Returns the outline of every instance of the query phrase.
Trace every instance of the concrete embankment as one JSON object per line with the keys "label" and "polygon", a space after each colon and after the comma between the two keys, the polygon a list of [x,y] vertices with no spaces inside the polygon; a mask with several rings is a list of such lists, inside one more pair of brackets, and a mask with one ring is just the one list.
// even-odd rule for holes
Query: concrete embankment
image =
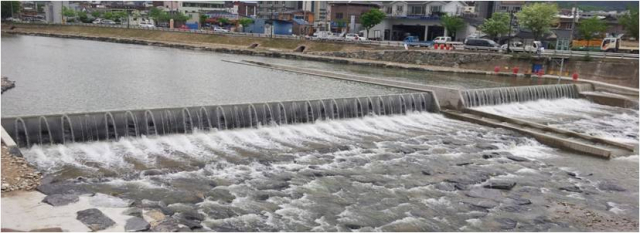
{"label": "concrete embankment", "polygon": [[[349,45],[354,47],[343,47],[344,52],[314,53],[313,47],[307,47],[304,53],[294,51],[295,47],[290,49],[287,47],[283,49],[263,49],[267,47],[262,45],[257,48],[250,48],[252,43],[248,43],[244,46],[239,46],[227,44],[219,44],[215,41],[211,42],[204,40],[191,40],[180,37],[167,39],[163,36],[156,37],[146,36],[147,31],[120,29],[110,29],[115,31],[107,33],[99,32],[93,33],[82,27],[58,27],[65,30],[52,30],[57,28],[53,26],[33,26],[24,28],[18,28],[14,30],[3,30],[3,33],[66,38],[92,40],[119,43],[147,45],[236,54],[291,59],[316,61],[343,64],[348,64],[419,71],[508,76],[513,76],[512,72],[506,71],[494,73],[491,61],[508,59],[508,55],[495,54],[461,53],[452,53],[432,51],[395,51],[391,50],[375,51],[376,46],[358,47],[360,45]],[[591,80],[588,74],[580,74],[581,82],[593,83],[596,91],[602,91],[631,96],[637,96],[637,74],[635,75],[636,84],[630,87],[607,83],[609,80],[599,81]],[[373,57],[363,56],[333,56],[337,54],[378,54]],[[126,37],[118,36],[118,32],[126,32],[129,31],[139,31],[140,37],[135,34],[130,34]],[[555,75],[543,75],[542,78],[571,80],[571,77],[559,77]],[[189,37],[208,36],[212,35],[190,35],[185,33],[165,32],[153,32],[160,33],[178,34]],[[381,54],[394,54],[389,61],[375,58]],[[425,59],[412,59],[419,54]],[[475,66],[469,64],[480,64],[491,68]],[[626,60],[624,61],[636,62],[635,72],[637,72],[637,61]],[[527,76],[521,72],[516,76]],[[357,50],[361,52],[347,52],[351,50]],[[445,59],[448,63],[438,62]],[[440,59],[427,58],[432,56]],[[420,65],[414,62],[420,60]],[[69,28],[76,28],[76,30],[69,30]],[[470,69],[465,66],[474,66]],[[312,42],[321,44],[321,42]]]}
{"label": "concrete embankment", "polygon": [[[538,64],[542,65],[542,69],[548,74],[557,74],[560,70],[560,61],[547,58],[539,58],[527,54],[511,55],[495,53],[460,51],[440,51],[418,50],[410,51],[394,50],[372,51],[363,50],[350,52],[345,51],[323,52],[312,52],[317,55],[380,61],[423,65],[444,66],[475,70],[492,71],[497,65],[502,71],[509,72],[512,67],[519,67],[520,72],[526,72],[530,70],[533,64]],[[638,66],[639,64],[637,59],[599,58],[593,58],[587,59],[580,57],[574,57],[565,60],[562,68],[563,72],[578,73],[580,78],[613,84],[620,85],[627,87],[638,88],[639,83],[638,78]],[[505,66],[509,68],[505,70]]]}

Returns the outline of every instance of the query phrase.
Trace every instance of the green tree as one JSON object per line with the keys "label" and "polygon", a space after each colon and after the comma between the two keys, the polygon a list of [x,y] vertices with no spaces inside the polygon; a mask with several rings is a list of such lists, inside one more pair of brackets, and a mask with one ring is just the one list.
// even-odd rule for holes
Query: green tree
{"label": "green tree", "polygon": [[223,25],[227,25],[229,22],[230,21],[226,18],[219,18],[217,19],[218,23],[222,26]]}
{"label": "green tree", "polygon": [[206,15],[203,14],[199,16],[200,27],[204,26],[204,25],[206,21],[209,17]]}
{"label": "green tree", "polygon": [[367,37],[369,34],[369,30],[381,22],[386,16],[386,14],[378,9],[371,9],[371,10],[361,15],[360,18],[361,25],[365,28],[367,32]]}
{"label": "green tree", "polygon": [[637,7],[629,8],[629,12],[622,16],[619,20],[619,21],[630,36],[632,36],[637,39],[638,39],[639,35],[639,22],[638,11],[638,7],[636,6]]}
{"label": "green tree", "polygon": [[443,15],[441,18],[441,23],[448,33],[448,36],[450,36],[455,39],[456,32],[461,29],[465,26],[465,22],[462,18],[457,16]]}
{"label": "green tree", "polygon": [[78,11],[77,14],[80,21],[84,23],[90,23],[90,21],[86,12]]}
{"label": "green tree", "polygon": [[253,19],[249,18],[242,18],[238,20],[238,22],[241,26],[242,24],[243,30],[249,26],[249,25],[253,23]]}
{"label": "green tree", "polygon": [[105,12],[103,15],[104,20],[105,19],[112,20],[114,19],[114,14],[111,12]]}
{"label": "green tree", "polygon": [[525,5],[520,12],[516,13],[516,16],[518,20],[520,25],[525,28],[531,30],[535,40],[540,40],[545,33],[549,32],[550,26],[557,21],[558,9],[556,4],[537,2],[538,3],[529,4]]}
{"label": "green tree", "polygon": [[17,1],[2,1],[0,6],[1,10],[1,18],[7,18],[12,17],[21,11],[20,10],[21,3]]}
{"label": "green tree", "polygon": [[62,14],[65,18],[65,21],[71,22],[76,20],[74,19],[69,20],[68,18],[70,17],[74,17],[76,16],[76,12],[74,10],[63,6],[62,9]]}
{"label": "green tree", "polygon": [[126,18],[127,20],[128,15],[127,12],[123,11],[118,11],[113,14],[113,18],[114,17],[116,22],[124,22]]}
{"label": "green tree", "polygon": [[607,27],[607,25],[602,21],[596,17],[593,17],[583,20],[580,21],[580,24],[577,29],[578,29],[578,33],[583,39],[587,40],[587,52],[588,54],[590,44],[590,40],[594,39],[602,33],[606,31]]}
{"label": "green tree", "polygon": [[346,26],[346,21],[343,19],[337,19],[339,20],[335,20],[335,22],[339,28],[347,27]]}
{"label": "green tree", "polygon": [[497,12],[492,14],[491,18],[485,19],[483,23],[479,28],[482,32],[488,35],[493,39],[496,39],[499,35],[509,33],[509,15],[506,13],[501,13]]}
{"label": "green tree", "polygon": [[91,11],[91,15],[95,18],[99,18],[102,14],[101,12],[97,11],[93,11],[92,13]]}

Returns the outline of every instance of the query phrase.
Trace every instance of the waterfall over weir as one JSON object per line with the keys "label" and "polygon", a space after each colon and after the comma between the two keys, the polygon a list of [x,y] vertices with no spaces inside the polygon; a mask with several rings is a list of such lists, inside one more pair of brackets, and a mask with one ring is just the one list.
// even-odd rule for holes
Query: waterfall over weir
{"label": "waterfall over weir", "polygon": [[311,123],[317,120],[352,118],[362,117],[370,114],[381,115],[404,114],[411,111],[420,111],[439,112],[439,105],[432,92],[421,93],[388,95],[379,96],[314,100],[290,101],[244,104],[141,110],[102,112],[6,118],[2,118],[2,126],[16,142],[19,147],[29,147],[35,144],[48,144],[110,140],[116,140],[121,137],[134,137],[144,135],[158,135],[180,133],[190,133],[196,129],[201,130],[247,128],[273,124],[280,125],[286,124]]}
{"label": "waterfall over weir", "polygon": [[473,107],[489,105],[496,105],[517,102],[523,102],[541,99],[575,98],[579,97],[578,91],[576,85],[572,84],[561,84],[557,85],[543,85],[533,86],[511,87],[498,88],[478,89],[460,91],[464,102],[464,106],[468,108]]}

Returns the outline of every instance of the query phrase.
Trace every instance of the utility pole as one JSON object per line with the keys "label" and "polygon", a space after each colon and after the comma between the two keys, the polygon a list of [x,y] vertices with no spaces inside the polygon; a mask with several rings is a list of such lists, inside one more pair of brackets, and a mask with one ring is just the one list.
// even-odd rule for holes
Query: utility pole
{"label": "utility pole", "polygon": [[273,38],[275,23],[274,18],[274,6],[272,2],[271,7],[271,38]]}
{"label": "utility pole", "polygon": [[[572,18],[571,35],[570,33],[569,43],[572,43],[574,30],[575,26],[576,18],[576,16],[578,12],[577,4],[575,0],[574,2],[572,12],[573,13]],[[569,46],[569,50],[571,50],[571,46]]]}
{"label": "utility pole", "polygon": [[510,50],[511,35],[512,31],[513,17],[513,10],[511,10],[512,11],[509,11],[510,15],[509,30],[508,32],[507,51],[506,50],[507,54]]}

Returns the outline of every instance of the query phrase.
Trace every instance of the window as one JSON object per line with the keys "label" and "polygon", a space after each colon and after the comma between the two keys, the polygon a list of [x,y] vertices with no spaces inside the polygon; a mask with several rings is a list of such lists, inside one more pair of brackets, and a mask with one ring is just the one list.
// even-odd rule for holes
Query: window
{"label": "window", "polygon": [[514,7],[513,10],[517,12],[521,10],[521,8],[519,7]]}
{"label": "window", "polygon": [[410,6],[409,9],[409,14],[414,15],[424,15],[425,12],[423,11],[425,10],[424,6]]}
{"label": "window", "polygon": [[431,6],[430,8],[432,15],[433,13],[437,13],[441,12],[442,6]]}
{"label": "window", "polygon": [[403,6],[401,5],[397,5],[396,8],[397,13],[402,13],[403,11]]}
{"label": "window", "polygon": [[501,11],[508,11],[508,7],[506,6],[501,6],[500,10],[501,8]]}
{"label": "window", "polygon": [[392,7],[387,7],[385,8],[386,10],[386,14],[392,14]]}
{"label": "window", "polygon": [[343,17],[343,13],[336,13],[336,19],[342,19]]}

